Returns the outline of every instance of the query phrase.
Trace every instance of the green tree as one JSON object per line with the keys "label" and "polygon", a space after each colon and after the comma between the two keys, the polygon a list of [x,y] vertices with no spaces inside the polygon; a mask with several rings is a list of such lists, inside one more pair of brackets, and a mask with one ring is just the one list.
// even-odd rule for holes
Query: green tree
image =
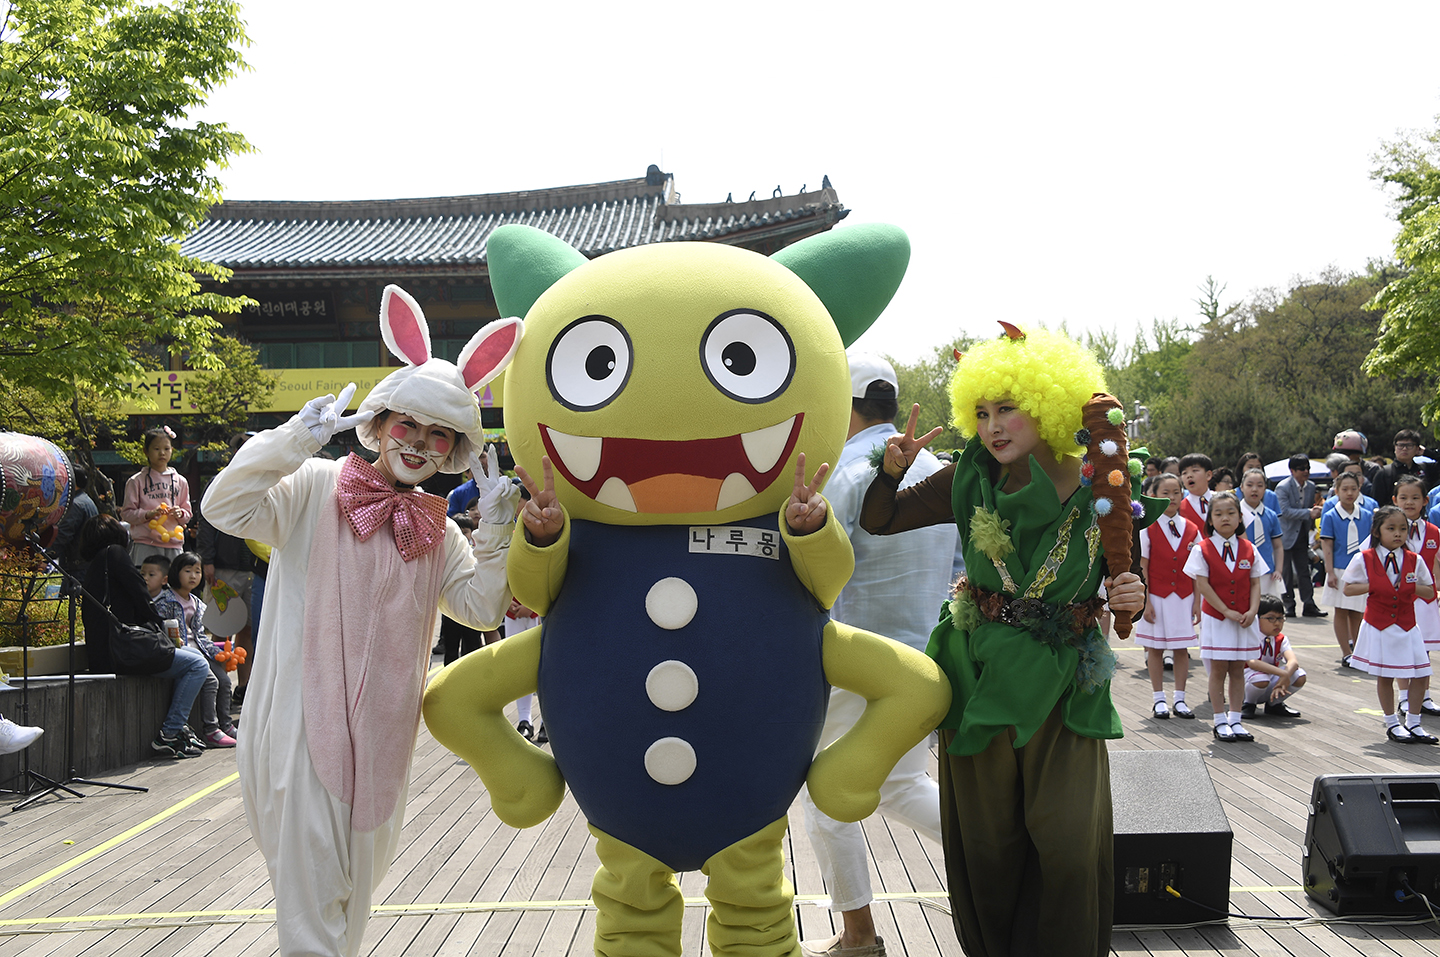
{"label": "green tree", "polygon": [[260,363],[258,350],[247,342],[226,336],[218,336],[211,346],[220,363],[218,370],[198,373],[189,381],[188,392],[196,407],[196,414],[187,418],[186,425],[192,439],[198,446],[218,449],[227,447],[228,440],[233,434],[246,428],[251,411],[255,406],[266,404],[273,396],[280,379],[278,374],[267,371]]}
{"label": "green tree", "polygon": [[1418,380],[1370,376],[1361,365],[1378,332],[1379,316],[1365,305],[1395,276],[1394,270],[1375,264],[1363,274],[1348,274],[1330,270],[1313,279],[1298,280],[1285,294],[1266,289],[1233,309],[1204,311],[1199,336],[1184,359],[1184,385],[1153,413],[1157,435],[1165,448],[1176,452],[1205,451],[1220,463],[1231,464],[1244,451],[1257,450],[1268,462],[1299,451],[1317,455],[1328,451],[1334,434],[1351,427],[1372,437],[1372,450],[1378,450],[1402,427],[1416,425],[1426,397]]}
{"label": "green tree", "polygon": [[952,450],[964,447],[964,439],[951,423],[950,383],[957,363],[955,351],[965,352],[976,340],[962,335],[944,345],[935,347],[931,354],[911,364],[901,363],[886,355],[896,372],[900,407],[896,423],[897,430],[905,428],[912,404],[919,403],[921,407],[916,433],[922,434],[939,425],[945,430],[928,446],[933,451]]}
{"label": "green tree", "polygon": [[1394,254],[1404,271],[1375,295],[1372,305],[1384,312],[1378,336],[1364,363],[1371,373],[1422,381],[1427,397],[1423,410],[1425,424],[1434,425],[1440,414],[1440,308],[1440,127],[1384,144],[1371,177],[1393,188],[1400,228],[1394,240]]}
{"label": "green tree", "polygon": [[187,113],[203,104],[209,92],[244,66],[239,49],[246,43],[237,3],[221,0],[10,0],[0,21],[0,380],[63,403],[92,389],[103,396],[117,396],[127,378],[158,366],[160,356],[140,344],[160,344],[160,352],[187,353],[194,367],[214,367],[209,349],[219,313],[236,312],[244,301],[201,291],[197,277],[223,281],[228,271],[180,254],[179,239],[192,231],[221,193],[216,173],[234,153],[250,149],[243,137],[222,124],[190,121]]}

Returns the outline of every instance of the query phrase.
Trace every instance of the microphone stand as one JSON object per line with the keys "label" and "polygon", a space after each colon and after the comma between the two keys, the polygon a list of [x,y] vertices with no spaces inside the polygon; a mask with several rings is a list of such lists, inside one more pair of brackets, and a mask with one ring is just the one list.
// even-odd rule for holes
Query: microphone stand
{"label": "microphone stand", "polygon": [[[25,537],[50,570],[58,572],[71,589],[69,597],[69,646],[66,703],[65,765],[67,772],[63,781],[57,781],[30,769],[28,753],[24,759],[24,773],[27,777],[25,793],[29,796],[11,809],[18,811],[60,790],[78,798],[85,798],[86,794],[75,789],[70,785],[83,785],[141,792],[148,792],[147,787],[78,778],[74,765],[74,738],[76,662],[75,654],[76,598],[83,596],[105,607],[86,591],[82,583],[46,554],[38,537],[32,530],[26,529]],[[22,645],[22,664],[25,686],[22,690],[22,708],[28,717],[29,676],[28,671],[28,615],[26,609],[33,592],[38,573],[24,594],[16,621],[20,626]],[[29,785],[38,782],[45,789],[29,794]]]}

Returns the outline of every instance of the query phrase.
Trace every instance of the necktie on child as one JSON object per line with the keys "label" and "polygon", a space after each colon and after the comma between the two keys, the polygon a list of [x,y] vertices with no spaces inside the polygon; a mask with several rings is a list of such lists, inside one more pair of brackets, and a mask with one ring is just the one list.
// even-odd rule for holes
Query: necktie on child
{"label": "necktie on child", "polygon": [[1385,566],[1393,584],[1398,586],[1399,582],[1399,570],[1393,550],[1386,558],[1385,562]]}
{"label": "necktie on child", "polygon": [[1202,517],[1206,514],[1208,506],[1208,502],[1202,497],[1199,498],[1200,508],[1199,510]]}
{"label": "necktie on child", "polygon": [[1176,524],[1175,520],[1172,518],[1168,521],[1170,533],[1177,539],[1180,537],[1180,533]]}
{"label": "necktie on child", "polygon": [[1356,515],[1345,519],[1347,527],[1346,552],[1352,554],[1359,549],[1358,519],[1358,515]]}
{"label": "necktie on child", "polygon": [[1421,530],[1422,524],[1419,520],[1410,523],[1409,533],[1407,537],[1407,542],[1414,542],[1414,551],[1420,551],[1423,534]]}
{"label": "necktie on child", "polygon": [[1228,564],[1234,561],[1234,555],[1230,544],[1227,540],[1224,545],[1222,559]]}

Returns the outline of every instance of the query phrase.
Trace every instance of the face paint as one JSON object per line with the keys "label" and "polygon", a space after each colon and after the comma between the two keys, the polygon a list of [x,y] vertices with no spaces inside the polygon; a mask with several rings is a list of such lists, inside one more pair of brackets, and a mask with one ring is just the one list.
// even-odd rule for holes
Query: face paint
{"label": "face paint", "polygon": [[391,413],[381,430],[379,454],[376,464],[377,469],[394,483],[414,485],[435,474],[455,444],[455,433],[447,427],[432,424],[413,416],[400,413]]}

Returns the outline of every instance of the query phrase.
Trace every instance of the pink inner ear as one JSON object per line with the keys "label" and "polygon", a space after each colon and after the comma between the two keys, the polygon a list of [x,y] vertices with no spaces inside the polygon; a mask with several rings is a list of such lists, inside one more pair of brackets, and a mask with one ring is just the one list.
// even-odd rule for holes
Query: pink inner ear
{"label": "pink inner ear", "polygon": [[387,312],[391,333],[397,347],[411,364],[419,365],[428,360],[424,336],[419,327],[418,319],[407,301],[401,296],[391,294]]}
{"label": "pink inner ear", "polygon": [[518,328],[515,324],[511,324],[483,340],[461,372],[468,386],[477,382],[486,374],[497,366],[505,357],[514,344]]}

